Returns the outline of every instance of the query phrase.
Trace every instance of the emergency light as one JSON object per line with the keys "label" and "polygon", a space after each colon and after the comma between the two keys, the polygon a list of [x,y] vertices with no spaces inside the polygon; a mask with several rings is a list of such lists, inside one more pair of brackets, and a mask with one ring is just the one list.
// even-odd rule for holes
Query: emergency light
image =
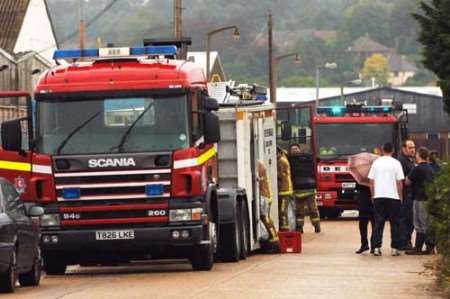
{"label": "emergency light", "polygon": [[75,199],[79,199],[81,197],[81,193],[80,188],[64,188],[62,194],[63,192],[63,198],[66,199],[71,200]]}
{"label": "emergency light", "polygon": [[335,116],[342,115],[348,113],[355,113],[378,114],[383,114],[392,113],[393,108],[389,106],[349,106],[331,106],[327,107],[317,107],[317,114],[325,114],[329,116]]}
{"label": "emergency light", "polygon": [[63,59],[90,58],[115,57],[140,56],[144,56],[146,55],[153,56],[175,56],[177,52],[176,46],[170,45],[163,46],[134,47],[99,48],[83,49],[75,49],[55,50],[53,57],[54,60]]}

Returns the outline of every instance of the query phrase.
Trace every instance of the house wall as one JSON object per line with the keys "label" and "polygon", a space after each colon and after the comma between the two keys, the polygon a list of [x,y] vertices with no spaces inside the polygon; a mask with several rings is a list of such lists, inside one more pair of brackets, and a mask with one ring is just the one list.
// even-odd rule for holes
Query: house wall
{"label": "house wall", "polygon": [[44,0],[31,0],[28,7],[14,50],[15,53],[24,52],[32,50],[37,52],[47,59],[48,61],[52,61],[53,52],[56,48],[56,42],[48,14],[46,8]]}

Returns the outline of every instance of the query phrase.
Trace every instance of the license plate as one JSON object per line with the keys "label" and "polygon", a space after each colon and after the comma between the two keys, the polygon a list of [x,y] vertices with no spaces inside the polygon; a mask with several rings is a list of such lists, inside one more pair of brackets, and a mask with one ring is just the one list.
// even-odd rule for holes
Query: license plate
{"label": "license plate", "polygon": [[130,240],[135,238],[133,230],[115,230],[111,231],[96,231],[96,240]]}
{"label": "license plate", "polygon": [[356,183],[352,182],[353,183],[342,183],[342,188],[347,189],[357,188],[356,187]]}

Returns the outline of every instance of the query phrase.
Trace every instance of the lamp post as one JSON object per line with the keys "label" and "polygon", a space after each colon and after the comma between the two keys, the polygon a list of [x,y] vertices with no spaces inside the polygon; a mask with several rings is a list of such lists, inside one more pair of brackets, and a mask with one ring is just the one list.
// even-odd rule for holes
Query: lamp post
{"label": "lamp post", "polygon": [[271,103],[276,103],[276,98],[277,78],[277,74],[276,67],[279,62],[285,58],[294,57],[294,63],[298,64],[300,63],[300,59],[298,53],[294,52],[295,53],[290,53],[278,56],[274,58],[273,59],[273,64],[272,69],[274,73],[273,78],[273,85],[272,83],[271,92],[273,87],[274,90],[271,93]]}
{"label": "lamp post", "polygon": [[217,33],[229,30],[234,30],[233,34],[233,38],[237,41],[240,37],[240,33],[238,27],[233,25],[234,26],[228,26],[219,28],[212,30],[207,33],[206,54],[206,79],[208,83],[210,79],[210,41],[212,36]]}
{"label": "lamp post", "polygon": [[344,100],[344,86],[349,84],[354,85],[361,85],[362,83],[362,79],[353,79],[355,80],[342,81],[340,84],[340,95],[341,101],[343,104]]}
{"label": "lamp post", "polygon": [[337,63],[333,62],[327,62],[323,65],[317,66],[316,69],[316,107],[320,106],[319,105],[319,97],[320,79],[320,70],[323,69],[336,69],[337,67]]}

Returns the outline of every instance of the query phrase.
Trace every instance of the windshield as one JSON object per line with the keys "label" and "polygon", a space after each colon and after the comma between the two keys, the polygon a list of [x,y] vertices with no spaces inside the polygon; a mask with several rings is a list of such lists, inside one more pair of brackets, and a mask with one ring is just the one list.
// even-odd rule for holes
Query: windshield
{"label": "windshield", "polygon": [[79,154],[156,151],[169,150],[188,147],[189,143],[188,125],[186,96],[140,96],[138,97],[108,98],[97,98],[89,100],[71,101],[38,101],[37,106],[37,148],[40,152],[48,154]]}
{"label": "windshield", "polygon": [[345,158],[346,156],[362,152],[369,152],[374,153],[376,148],[381,149],[384,143],[393,141],[393,124],[366,124],[356,123],[352,124],[348,123],[342,124],[317,124],[317,147],[319,151],[319,158],[336,158],[340,157]]}

